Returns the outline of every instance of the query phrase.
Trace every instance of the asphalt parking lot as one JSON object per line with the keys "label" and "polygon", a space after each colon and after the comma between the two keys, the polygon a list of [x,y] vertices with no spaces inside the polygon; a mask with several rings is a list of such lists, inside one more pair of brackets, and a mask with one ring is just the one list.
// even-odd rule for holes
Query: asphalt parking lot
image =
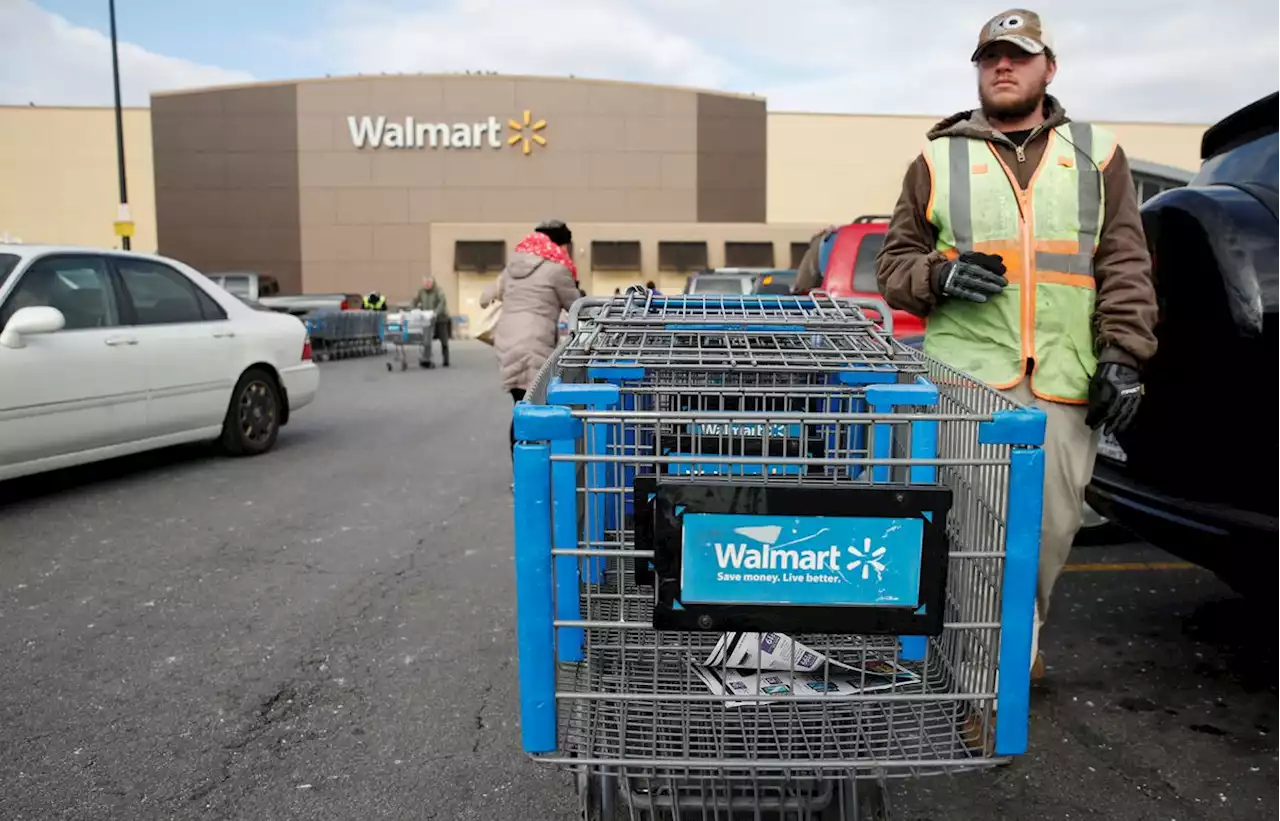
{"label": "asphalt parking lot", "polygon": [[[388,373],[376,358],[324,364],[320,397],[283,431],[276,451],[258,459],[227,460],[203,448],[186,448],[0,485],[0,780],[0,817],[7,819],[229,818],[242,819],[571,819],[575,800],[567,777],[529,762],[517,748],[507,426],[511,400],[499,390],[489,348],[456,342],[453,369]],[[1277,811],[1276,612],[1255,612],[1209,575],[1144,545],[1077,549],[1044,637],[1050,676],[1033,694],[1030,755],[995,771],[892,786],[895,817],[909,819],[1275,819]]]}

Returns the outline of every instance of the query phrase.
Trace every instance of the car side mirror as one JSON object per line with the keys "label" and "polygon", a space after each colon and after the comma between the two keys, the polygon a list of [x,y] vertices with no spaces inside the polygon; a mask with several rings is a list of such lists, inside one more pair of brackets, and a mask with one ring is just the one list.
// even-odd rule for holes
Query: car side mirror
{"label": "car side mirror", "polygon": [[45,306],[32,306],[19,309],[10,319],[0,334],[0,346],[16,349],[24,347],[23,336],[52,333],[62,330],[65,325],[65,317],[58,309]]}

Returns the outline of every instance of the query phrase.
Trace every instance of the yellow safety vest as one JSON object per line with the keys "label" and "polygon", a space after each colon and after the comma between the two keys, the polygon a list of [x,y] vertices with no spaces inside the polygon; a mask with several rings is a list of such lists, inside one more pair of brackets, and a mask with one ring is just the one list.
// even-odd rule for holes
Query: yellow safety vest
{"label": "yellow safety vest", "polygon": [[1018,385],[1032,361],[1031,388],[1038,397],[1074,405],[1087,402],[1088,384],[1098,364],[1092,323],[1097,293],[1092,263],[1100,238],[1105,199],[1102,171],[1118,144],[1112,132],[1086,123],[1070,123],[1050,130],[1043,157],[1025,193],[992,144],[979,138],[945,137],[931,141],[924,152],[933,180],[927,219],[938,229],[937,249],[952,259],[967,250],[1001,255],[1007,268],[1008,288],[985,304],[946,298],[929,316],[924,344],[925,352],[999,389]]}
{"label": "yellow safety vest", "polygon": [[368,297],[364,297],[364,308],[367,310],[382,310],[386,303],[385,297],[380,295],[376,301],[372,300]]}

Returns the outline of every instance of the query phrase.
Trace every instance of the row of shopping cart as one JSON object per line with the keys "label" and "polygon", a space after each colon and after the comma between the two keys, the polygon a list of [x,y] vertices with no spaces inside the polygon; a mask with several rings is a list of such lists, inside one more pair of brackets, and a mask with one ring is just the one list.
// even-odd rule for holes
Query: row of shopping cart
{"label": "row of shopping cart", "polygon": [[311,339],[314,358],[318,361],[380,355],[384,352],[385,324],[385,313],[376,311],[354,310],[324,310],[306,315],[303,319]]}
{"label": "row of shopping cart", "polygon": [[515,550],[522,743],[529,755],[575,770],[584,819],[884,818],[885,779],[986,767],[1025,751],[1033,611],[1041,505],[1044,416],[901,344],[857,302],[827,297],[662,297],[631,291],[611,299],[584,299],[575,307],[570,331],[515,411]]}

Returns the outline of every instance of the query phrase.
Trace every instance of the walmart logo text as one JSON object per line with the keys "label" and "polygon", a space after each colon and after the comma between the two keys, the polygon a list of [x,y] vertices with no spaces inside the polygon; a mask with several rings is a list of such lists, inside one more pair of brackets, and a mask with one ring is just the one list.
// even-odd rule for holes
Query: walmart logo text
{"label": "walmart logo text", "polygon": [[501,136],[503,124],[497,117],[489,117],[487,122],[460,123],[445,123],[417,122],[413,116],[393,121],[384,116],[372,117],[349,116],[347,120],[352,143],[356,148],[401,148],[405,149],[442,148],[500,148],[504,145]]}
{"label": "walmart logo text", "polygon": [[714,547],[719,565],[723,569],[782,570],[836,570],[839,562],[840,550],[836,545],[823,550],[811,549],[794,549],[776,548],[766,543],[758,547],[745,544],[729,544],[715,543]]}
{"label": "walmart logo text", "polygon": [[352,145],[357,148],[386,149],[499,149],[507,145],[520,148],[525,155],[531,154],[534,145],[544,146],[548,143],[542,132],[546,127],[546,120],[534,120],[531,110],[524,110],[520,120],[508,119],[505,125],[515,132],[507,140],[503,139],[504,123],[498,117],[490,116],[485,121],[444,123],[440,122],[420,122],[411,116],[401,119],[391,119],[384,116],[347,116],[347,123]]}

